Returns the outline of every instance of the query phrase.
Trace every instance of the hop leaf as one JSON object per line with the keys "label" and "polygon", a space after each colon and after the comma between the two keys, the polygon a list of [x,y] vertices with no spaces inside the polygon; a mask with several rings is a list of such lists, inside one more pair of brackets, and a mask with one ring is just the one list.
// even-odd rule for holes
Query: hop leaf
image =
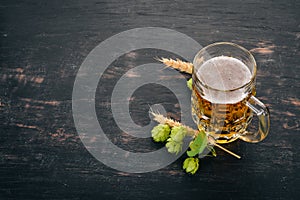
{"label": "hop leaf", "polygon": [[170,127],[168,125],[164,124],[159,124],[153,128],[151,132],[153,140],[156,142],[162,142],[166,141],[170,134]]}
{"label": "hop leaf", "polygon": [[183,164],[183,168],[187,173],[196,174],[194,173],[198,170],[199,166],[199,159],[197,158],[186,158]]}
{"label": "hop leaf", "polygon": [[214,148],[212,148],[211,151],[213,157],[216,157],[217,156],[216,152]]}
{"label": "hop leaf", "polygon": [[189,157],[192,157],[203,152],[205,148],[206,146],[207,148],[207,137],[204,131],[200,131],[199,133],[193,141],[192,140],[189,146],[191,150],[186,152]]}
{"label": "hop leaf", "polygon": [[213,146],[208,145],[207,148],[211,153],[213,157],[216,157],[217,155],[216,151],[213,147]]}
{"label": "hop leaf", "polygon": [[186,135],[187,133],[187,131],[185,127],[181,126],[177,126],[173,127],[171,131],[170,138],[172,138],[172,140],[177,141],[175,142],[181,143]]}
{"label": "hop leaf", "polygon": [[169,153],[173,153],[178,154],[182,149],[182,142],[178,142],[174,140],[171,138],[170,138],[167,140],[166,147],[167,148]]}
{"label": "hop leaf", "polygon": [[190,78],[187,82],[187,86],[191,91],[192,89],[192,78]]}

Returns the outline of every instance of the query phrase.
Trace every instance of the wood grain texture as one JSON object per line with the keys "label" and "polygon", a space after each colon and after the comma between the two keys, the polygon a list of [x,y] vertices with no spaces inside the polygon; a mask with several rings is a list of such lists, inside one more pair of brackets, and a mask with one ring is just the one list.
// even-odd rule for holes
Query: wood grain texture
{"label": "wood grain texture", "polygon": [[[0,70],[0,199],[163,199],[188,199],[192,198],[205,199],[299,199],[300,180],[299,176],[300,110],[300,66],[299,55],[300,27],[299,18],[300,2],[295,0],[252,1],[225,0],[199,1],[194,0],[182,1],[161,0],[155,1],[115,1],[98,0],[34,1],[2,0],[0,4],[0,39],[1,43]],[[263,142],[256,144],[249,144],[239,141],[225,146],[244,157],[238,160],[220,151],[217,158],[203,158],[200,163],[200,170],[193,176],[186,175],[181,169],[184,156],[169,166],[154,172],[139,174],[131,174],[114,170],[106,166],[91,156],[79,139],[72,117],[72,90],[76,74],[81,64],[90,51],[98,44],[114,34],[133,28],[148,26],[169,28],[182,32],[193,38],[203,46],[219,41],[231,41],[246,47],[254,54],[258,64],[257,87],[257,96],[269,106],[271,114],[271,133]],[[109,93],[113,88],[113,84],[131,67],[150,62],[154,56],[175,57],[166,52],[154,51],[138,51],[130,56],[124,56],[113,63],[104,77],[106,85],[99,85],[103,92],[96,95],[98,118],[110,134],[110,139],[116,144],[125,149],[136,149],[140,151],[152,151],[161,147],[150,140],[139,140],[122,134],[115,124],[109,108]],[[141,88],[131,105],[133,119],[138,124],[144,125],[149,122],[144,97],[151,98],[152,94]],[[158,87],[153,90],[157,96],[150,101],[164,102],[168,111],[175,119],[180,119],[175,99],[166,91]]]}

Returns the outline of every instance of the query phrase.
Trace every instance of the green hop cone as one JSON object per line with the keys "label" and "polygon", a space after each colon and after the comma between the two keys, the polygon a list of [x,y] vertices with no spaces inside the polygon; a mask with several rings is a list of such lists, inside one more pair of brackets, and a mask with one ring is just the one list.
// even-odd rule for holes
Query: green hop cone
{"label": "green hop cone", "polygon": [[171,131],[170,138],[167,140],[166,147],[170,153],[174,153],[178,154],[182,149],[182,145],[184,137],[186,136],[187,132],[186,128],[182,126],[176,126],[171,129]]}
{"label": "green hop cone", "polygon": [[195,174],[196,170],[197,171],[199,167],[199,159],[197,158],[186,158],[183,164],[183,168],[186,172],[191,174]]}
{"label": "green hop cone", "polygon": [[169,153],[173,153],[178,154],[182,149],[182,142],[179,142],[175,141],[171,138],[170,138],[167,140],[166,147],[167,148]]}
{"label": "green hop cone", "polygon": [[192,89],[192,78],[190,78],[187,82],[187,86],[191,91]]}
{"label": "green hop cone", "polygon": [[187,133],[187,131],[185,127],[181,126],[177,126],[173,127],[171,131],[170,138],[173,138],[171,139],[179,143],[183,143],[182,142]]}
{"label": "green hop cone", "polygon": [[162,142],[166,141],[170,134],[170,130],[171,130],[169,126],[165,124],[159,124],[153,128],[151,132],[153,140],[156,142]]}

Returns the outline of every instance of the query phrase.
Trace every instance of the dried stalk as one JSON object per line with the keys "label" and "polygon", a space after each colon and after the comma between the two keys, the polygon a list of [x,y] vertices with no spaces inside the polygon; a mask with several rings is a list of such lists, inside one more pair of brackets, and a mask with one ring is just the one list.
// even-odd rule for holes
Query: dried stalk
{"label": "dried stalk", "polygon": [[169,118],[167,118],[160,114],[156,113],[155,114],[152,110],[150,113],[152,114],[154,118],[153,119],[157,122],[161,124],[166,124],[170,126],[171,127],[178,126],[182,126],[187,129],[188,135],[189,135],[193,137],[198,134],[199,131],[198,130],[194,130],[194,129],[188,126],[184,125],[179,122]]}
{"label": "dried stalk", "polygon": [[226,152],[239,159],[241,159],[241,156],[238,155],[234,153],[223,147],[216,143],[214,143],[214,147],[215,146]]}
{"label": "dried stalk", "polygon": [[157,58],[155,59],[161,62],[167,66],[167,67],[171,67],[176,69],[182,72],[189,73],[187,74],[192,74],[193,64],[189,62],[185,62],[180,60],[181,59],[176,59],[176,60],[164,58],[163,57],[161,58]]}
{"label": "dried stalk", "polygon": [[[152,114],[154,118],[153,119],[159,123],[162,124],[166,124],[170,126],[171,127],[177,126],[181,126],[185,127],[187,131],[190,136],[195,137],[199,132],[199,130],[196,130],[179,122],[169,118],[167,118],[160,114],[156,113],[155,113],[152,111],[150,111],[150,114]],[[239,159],[241,158],[240,156],[219,145],[218,145],[212,137],[208,136],[208,143],[217,147],[235,157]]]}

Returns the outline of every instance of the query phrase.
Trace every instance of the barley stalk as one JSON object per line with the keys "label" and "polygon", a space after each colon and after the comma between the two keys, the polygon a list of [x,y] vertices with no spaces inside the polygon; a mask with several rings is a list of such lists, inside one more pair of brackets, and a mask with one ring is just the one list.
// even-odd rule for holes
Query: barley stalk
{"label": "barley stalk", "polygon": [[161,58],[157,58],[155,59],[161,62],[167,66],[170,67],[174,68],[180,71],[185,72],[189,74],[192,74],[193,64],[189,62],[185,62],[177,58],[176,60],[164,58],[163,57]]}
{"label": "barley stalk", "polygon": [[[152,111],[150,111],[150,114],[152,114],[154,118],[153,119],[157,122],[161,124],[166,124],[170,126],[170,127],[179,126],[183,126],[187,131],[189,136],[195,137],[200,131],[194,129],[179,122],[169,118],[165,117],[162,115],[158,113],[156,113]],[[208,143],[217,147],[235,157],[239,159],[241,158],[240,156],[221,146],[217,144],[213,138],[214,137],[208,136],[207,135],[208,139]]]}

